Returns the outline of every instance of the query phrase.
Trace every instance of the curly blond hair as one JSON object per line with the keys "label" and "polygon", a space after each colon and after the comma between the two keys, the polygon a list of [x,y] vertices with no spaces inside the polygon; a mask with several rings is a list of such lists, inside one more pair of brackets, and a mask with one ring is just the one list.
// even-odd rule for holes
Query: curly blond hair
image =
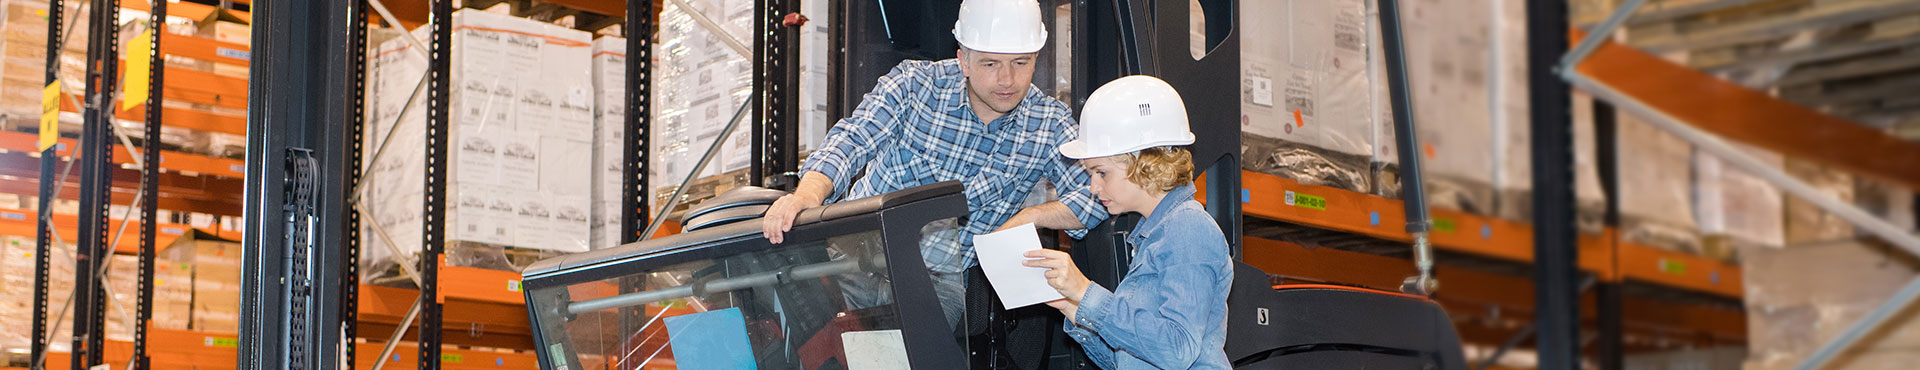
{"label": "curly blond hair", "polygon": [[1129,181],[1139,185],[1142,189],[1158,193],[1166,193],[1181,186],[1191,183],[1193,176],[1192,154],[1182,147],[1170,146],[1160,146],[1111,157],[1114,161],[1127,167],[1126,176]]}

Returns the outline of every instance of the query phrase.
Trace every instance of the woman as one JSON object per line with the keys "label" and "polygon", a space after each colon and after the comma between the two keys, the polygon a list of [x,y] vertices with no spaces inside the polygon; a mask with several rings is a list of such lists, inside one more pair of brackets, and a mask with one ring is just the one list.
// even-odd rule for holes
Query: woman
{"label": "woman", "polygon": [[1088,281],[1065,252],[1044,249],[1028,252],[1026,266],[1045,268],[1049,284],[1066,298],[1047,303],[1067,316],[1066,332],[1084,347],[1090,358],[1103,369],[1227,369],[1231,367],[1224,353],[1226,299],[1232,277],[1231,258],[1222,232],[1194,197],[1192,156],[1183,146],[1193,143],[1183,103],[1171,86],[1154,77],[1127,76],[1100,87],[1090,97],[1082,112],[1080,137],[1059,147],[1060,154],[1076,160],[1091,173],[1091,190],[1110,214],[1139,213],[1143,218],[1125,241],[1132,257],[1128,273],[1118,287],[1111,290]]}

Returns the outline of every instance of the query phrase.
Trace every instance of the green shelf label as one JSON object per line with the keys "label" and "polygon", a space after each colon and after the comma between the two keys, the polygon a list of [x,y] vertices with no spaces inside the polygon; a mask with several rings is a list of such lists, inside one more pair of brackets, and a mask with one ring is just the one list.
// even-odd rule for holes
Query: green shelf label
{"label": "green shelf label", "polygon": [[1433,227],[1436,231],[1452,233],[1457,231],[1457,225],[1454,220],[1445,218],[1433,218]]}
{"label": "green shelf label", "polygon": [[205,345],[209,347],[237,348],[238,344],[237,338],[205,337]]}
{"label": "green shelf label", "polygon": [[1325,198],[1306,194],[1296,194],[1296,203],[1301,207],[1318,210],[1326,210],[1327,206]]}
{"label": "green shelf label", "polygon": [[1317,210],[1326,210],[1326,202],[1325,198],[1302,193],[1297,193],[1293,191],[1285,191],[1283,201],[1285,205],[1307,208]]}
{"label": "green shelf label", "polygon": [[442,354],[441,359],[443,363],[462,363],[464,359],[463,355],[453,354]]}
{"label": "green shelf label", "polygon": [[1659,262],[1659,270],[1665,273],[1675,275],[1681,275],[1685,274],[1687,268],[1685,264],[1681,262],[1665,259],[1661,259]]}

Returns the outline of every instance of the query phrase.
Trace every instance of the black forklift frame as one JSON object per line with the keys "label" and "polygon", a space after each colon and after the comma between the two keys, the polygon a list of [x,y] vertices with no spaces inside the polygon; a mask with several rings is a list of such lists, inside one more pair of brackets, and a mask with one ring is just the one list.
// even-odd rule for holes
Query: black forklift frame
{"label": "black forklift frame", "polygon": [[358,238],[349,238],[353,219],[347,211],[347,190],[354,178],[358,143],[357,125],[360,79],[356,63],[365,61],[347,50],[364,50],[364,42],[356,42],[366,12],[361,1],[344,4],[328,2],[275,2],[254,4],[253,67],[250,72],[245,220],[242,259],[241,305],[237,367],[253,369],[337,369],[352,363],[335,358],[353,340],[338,330],[353,310],[351,290],[358,282],[344,275],[353,270]]}
{"label": "black forklift frame", "polygon": [[[798,215],[788,240],[794,243],[852,234],[848,231],[871,230],[880,232],[886,256],[884,267],[892,283],[888,286],[899,310],[902,333],[951,333],[939,310],[908,310],[904,307],[938,307],[938,298],[933,294],[932,283],[918,250],[923,226],[941,219],[966,218],[966,206],[960,182],[943,182],[876,196],[809,209]],[[637,274],[678,263],[783,247],[767,243],[754,220],[701,229],[670,237],[623,245],[615,248],[546,259],[526,268],[523,292],[530,303],[554,298],[566,299],[566,288],[556,295],[549,295],[549,289]],[[910,353],[909,364],[916,369],[956,369],[965,367],[964,353],[956,341],[945,335],[904,335],[904,345]],[[563,310],[583,302],[572,302],[542,316],[542,307],[527,304],[536,343],[562,344],[550,335],[567,332],[564,322],[553,321],[574,315]],[[578,353],[563,344],[557,351],[546,347],[536,349],[543,369],[561,368],[554,364],[581,364]],[[800,272],[800,268],[787,268],[775,276]],[[623,286],[619,292],[627,295],[639,290]],[[693,292],[704,291],[708,283],[699,283]],[[920,353],[914,349],[930,349]]]}

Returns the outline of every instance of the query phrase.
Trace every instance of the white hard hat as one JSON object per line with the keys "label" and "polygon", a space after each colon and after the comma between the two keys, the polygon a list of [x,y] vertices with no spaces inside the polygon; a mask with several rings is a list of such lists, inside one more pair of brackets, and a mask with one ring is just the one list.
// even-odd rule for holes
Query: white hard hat
{"label": "white hard hat", "polygon": [[1124,154],[1153,147],[1192,144],[1195,138],[1190,129],[1184,102],[1174,88],[1162,80],[1151,76],[1135,75],[1121,78],[1101,86],[1092,93],[1081,111],[1079,138],[1060,145],[1059,152],[1064,156],[1075,159],[1086,159]]}
{"label": "white hard hat", "polygon": [[993,53],[1017,54],[1038,52],[1044,45],[1048,35],[1042,22],[1038,1],[1033,0],[965,0],[961,5],[953,32],[959,44],[971,50]]}

